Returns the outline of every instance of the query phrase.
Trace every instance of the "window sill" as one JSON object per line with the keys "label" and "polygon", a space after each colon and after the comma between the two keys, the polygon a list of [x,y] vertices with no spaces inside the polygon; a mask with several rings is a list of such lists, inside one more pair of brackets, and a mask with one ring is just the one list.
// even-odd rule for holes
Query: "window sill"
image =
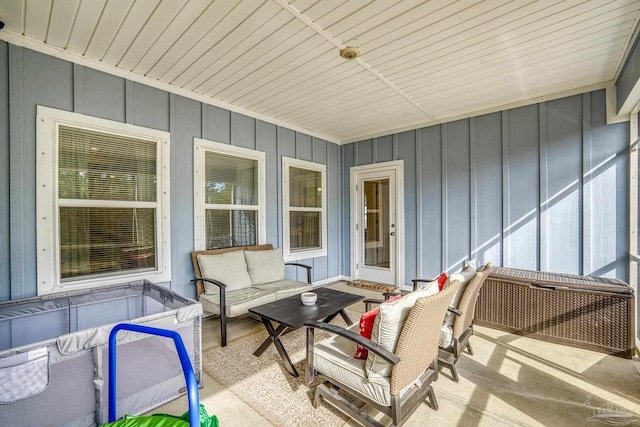
{"label": "window sill", "polygon": [[322,257],[327,255],[327,249],[315,249],[300,251],[293,252],[282,254],[285,262],[302,260],[307,259],[313,258]]}
{"label": "window sill", "polygon": [[153,283],[171,282],[171,270],[168,271],[147,271],[129,274],[101,276],[98,275],[91,277],[79,280],[68,281],[55,283],[52,287],[43,284],[38,288],[38,296],[62,292],[74,291],[126,283],[141,280],[147,280]]}

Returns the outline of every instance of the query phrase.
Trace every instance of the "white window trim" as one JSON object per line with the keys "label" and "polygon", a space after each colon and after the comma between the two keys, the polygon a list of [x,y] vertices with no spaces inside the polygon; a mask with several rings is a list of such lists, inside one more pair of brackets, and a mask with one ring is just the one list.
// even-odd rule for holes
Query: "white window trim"
{"label": "white window trim", "polygon": [[259,182],[258,187],[258,244],[266,244],[266,183],[265,152],[198,138],[194,138],[194,250],[206,250],[205,209],[214,209],[218,208],[242,210],[256,210],[254,205],[226,205],[206,204],[202,196],[205,191],[205,152],[210,151],[258,161]]}
{"label": "white window trim", "polygon": [[[167,132],[51,108],[37,105],[36,143],[37,149],[36,167],[37,197],[36,206],[37,222],[37,284],[38,296],[63,291],[91,288],[145,279],[155,283],[171,281],[170,202],[170,134]],[[156,257],[157,269],[132,273],[128,272],[96,275],[75,280],[60,280],[60,244],[58,209],[61,203],[58,197],[58,148],[57,129],[60,124],[130,137],[157,141],[157,156],[159,167],[156,202],[149,207],[156,207]],[[109,206],[113,202],[105,201],[89,201],[96,206]],[[62,204],[73,205],[77,201],[64,199]]]}
{"label": "white window trim", "polygon": [[[326,180],[326,165],[282,156],[282,164],[283,224],[283,257],[285,261],[293,261],[325,256],[327,255],[327,203]],[[290,244],[290,230],[289,213],[291,210],[298,211],[318,211],[318,208],[308,208],[298,207],[291,209],[289,203],[289,167],[294,167],[321,172],[322,197],[321,220],[321,247],[307,250],[299,250],[291,251]]]}
{"label": "white window trim", "polygon": [[[638,252],[638,212],[640,203],[638,199],[638,177],[639,173],[638,166],[639,147],[638,140],[639,136],[638,131],[638,114],[639,104],[630,115],[629,156],[629,183],[629,231],[630,235],[629,242],[629,283],[637,296],[638,290],[638,267],[640,259],[640,255]],[[640,316],[636,316],[636,324],[633,325],[635,342],[636,347],[640,350]],[[640,306],[640,301],[636,300],[636,311]]]}

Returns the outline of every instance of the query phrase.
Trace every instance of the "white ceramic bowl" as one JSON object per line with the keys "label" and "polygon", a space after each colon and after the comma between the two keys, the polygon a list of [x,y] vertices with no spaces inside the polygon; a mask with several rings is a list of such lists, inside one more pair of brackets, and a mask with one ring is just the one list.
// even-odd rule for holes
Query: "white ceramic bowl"
{"label": "white ceramic bowl", "polygon": [[317,299],[317,294],[312,292],[305,292],[301,294],[301,300],[304,305],[313,305],[316,303]]}

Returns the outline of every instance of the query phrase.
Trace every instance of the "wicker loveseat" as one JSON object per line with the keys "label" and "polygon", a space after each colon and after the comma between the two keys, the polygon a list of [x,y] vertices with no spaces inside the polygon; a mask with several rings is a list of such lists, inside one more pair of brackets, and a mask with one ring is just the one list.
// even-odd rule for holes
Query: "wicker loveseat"
{"label": "wicker loveseat", "polygon": [[[311,290],[311,267],[297,263],[284,263],[280,248],[274,249],[271,244],[198,251],[191,252],[197,290],[197,298],[201,303],[204,311],[221,317],[221,346],[227,346],[227,332],[226,323],[227,319],[246,315],[251,308]],[[285,265],[290,265],[306,269],[306,283],[285,278]]]}

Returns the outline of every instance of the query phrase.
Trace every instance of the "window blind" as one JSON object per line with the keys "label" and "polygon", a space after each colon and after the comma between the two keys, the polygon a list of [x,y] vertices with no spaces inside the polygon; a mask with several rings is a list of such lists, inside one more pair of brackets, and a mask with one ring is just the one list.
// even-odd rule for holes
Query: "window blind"
{"label": "window blind", "polygon": [[[75,127],[60,125],[58,129],[58,176],[60,255],[60,276],[62,280],[91,275],[156,268],[156,230],[157,142],[153,141]],[[100,205],[100,201],[116,202],[106,206]]]}
{"label": "window blind", "polygon": [[290,207],[295,207],[322,208],[322,189],[321,172],[293,167],[289,167],[289,187]]}
{"label": "window blind", "polygon": [[257,160],[228,155],[220,153],[208,151],[205,156],[205,203],[210,204],[249,205],[258,205],[258,162]]}
{"label": "window blind", "polygon": [[289,204],[290,208],[289,217],[289,233],[290,247],[292,251],[299,250],[304,250],[321,247],[321,224],[322,202],[322,173],[318,171],[294,167],[289,167]]}
{"label": "window blind", "polygon": [[207,151],[205,155],[205,228],[206,248],[210,249],[235,246],[257,245],[258,193],[258,160],[246,158],[211,151]]}

